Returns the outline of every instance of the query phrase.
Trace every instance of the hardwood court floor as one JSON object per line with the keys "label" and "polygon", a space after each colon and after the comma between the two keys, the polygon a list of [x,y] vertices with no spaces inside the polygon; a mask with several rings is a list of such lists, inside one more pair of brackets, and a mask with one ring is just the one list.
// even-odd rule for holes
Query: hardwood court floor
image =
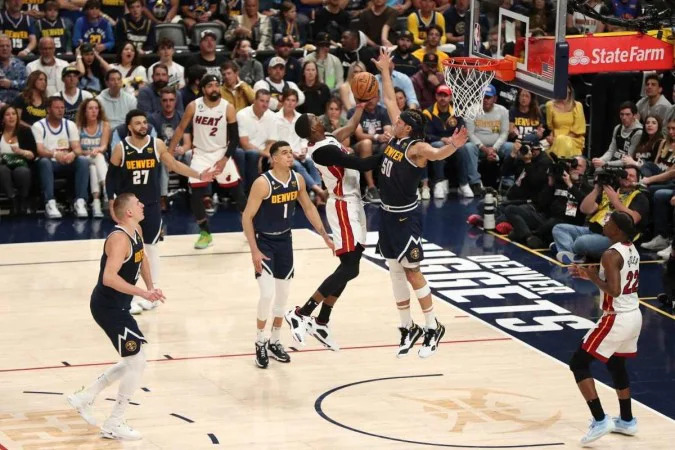
{"label": "hardwood court floor", "polygon": [[[579,447],[577,442],[588,426],[589,413],[566,366],[446,303],[437,300],[436,313],[448,329],[438,354],[425,361],[413,354],[402,360],[395,359],[398,317],[392,298],[387,272],[364,259],[360,276],[349,285],[333,314],[331,324],[342,350],[337,353],[326,351],[310,337],[304,351],[292,353],[292,364],[284,365],[271,360],[267,371],[256,368],[253,361],[255,314],[258,294],[247,245],[241,233],[216,234],[214,246],[203,252],[192,250],[194,236],[170,236],[163,244],[161,285],[168,299],[166,304],[137,318],[149,342],[146,351],[149,361],[142,385],[127,413],[128,422],[144,434],[144,440],[130,444],[103,440],[67,406],[64,395],[88,383],[118,357],[110,343],[91,317],[87,303],[98,272],[102,240],[1,245],[0,250],[0,343],[0,449],[71,449],[75,448],[192,449],[215,448],[324,449],[382,448],[411,449],[438,446],[468,448]],[[307,230],[294,230],[295,269],[289,305],[303,302],[337,263],[318,237]],[[674,421],[634,402],[633,410],[641,428],[637,437],[610,435],[596,442],[595,449],[667,449],[675,439]],[[100,421],[110,412],[117,385],[103,392],[94,407]],[[608,414],[618,413],[614,391],[603,385],[598,388]],[[293,345],[287,329],[283,329],[283,343]],[[422,322],[419,306],[414,304],[413,317]]]}

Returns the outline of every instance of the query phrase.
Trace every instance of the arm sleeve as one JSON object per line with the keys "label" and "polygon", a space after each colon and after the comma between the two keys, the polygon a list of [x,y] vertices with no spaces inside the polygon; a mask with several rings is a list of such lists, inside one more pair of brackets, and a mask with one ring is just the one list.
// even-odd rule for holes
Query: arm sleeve
{"label": "arm sleeve", "polygon": [[110,199],[113,199],[117,193],[118,182],[120,170],[120,167],[113,164],[109,164],[108,170],[106,176],[105,185],[107,194]]}
{"label": "arm sleeve", "polygon": [[229,140],[225,156],[229,158],[233,156],[239,144],[239,133],[238,126],[237,122],[227,123],[227,133]]}
{"label": "arm sleeve", "polygon": [[375,169],[379,164],[383,154],[375,155],[365,158],[361,158],[355,155],[351,155],[343,152],[339,147],[331,145],[322,147],[314,151],[312,155],[312,159],[315,163],[326,166],[338,166],[356,170],[363,172]]}

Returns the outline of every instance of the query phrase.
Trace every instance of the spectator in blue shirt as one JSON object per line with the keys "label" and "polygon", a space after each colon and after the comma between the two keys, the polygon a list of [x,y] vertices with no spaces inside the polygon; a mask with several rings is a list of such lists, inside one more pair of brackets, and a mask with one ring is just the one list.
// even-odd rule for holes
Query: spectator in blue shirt
{"label": "spectator in blue shirt", "polygon": [[73,33],[73,43],[74,47],[78,47],[83,43],[89,43],[97,52],[101,53],[112,52],[115,46],[115,40],[112,26],[110,22],[102,17],[101,8],[101,4],[99,0],[87,0],[83,9],[85,15],[77,20],[74,26]]}
{"label": "spectator in blue shirt", "polygon": [[12,103],[15,99],[25,87],[27,78],[25,64],[19,59],[12,55],[12,48],[10,38],[5,35],[0,35],[0,103]]}
{"label": "spectator in blue shirt", "polygon": [[[402,73],[395,70],[392,62],[392,69],[391,76],[394,88],[399,88],[404,92],[407,99],[407,104],[410,109],[419,109],[420,105],[411,79]],[[379,91],[380,105],[384,105],[382,101],[383,97],[382,92],[382,79],[379,73],[376,75],[379,85]]]}

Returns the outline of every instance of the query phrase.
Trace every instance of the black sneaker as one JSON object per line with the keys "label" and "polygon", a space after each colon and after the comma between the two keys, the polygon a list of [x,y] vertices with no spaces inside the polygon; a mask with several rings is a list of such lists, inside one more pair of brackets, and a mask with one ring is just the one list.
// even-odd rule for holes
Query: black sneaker
{"label": "black sneaker", "polygon": [[270,352],[270,356],[280,362],[285,363],[289,363],[291,360],[290,356],[284,350],[283,346],[280,342],[272,343],[268,341],[267,348]]}
{"label": "black sneaker", "polygon": [[470,187],[472,191],[476,197],[483,197],[485,194],[485,189],[482,184],[483,183],[478,183],[470,184]]}
{"label": "black sneaker", "polygon": [[266,345],[266,343],[259,344],[261,343],[255,342],[256,350],[256,356],[255,361],[257,366],[264,369],[267,368],[269,361]]}
{"label": "black sneaker", "polygon": [[398,358],[401,358],[407,355],[409,351],[414,345],[418,339],[422,336],[423,332],[420,327],[413,323],[409,328],[400,327],[399,330],[401,334],[401,339],[397,355]]}
{"label": "black sneaker", "polygon": [[423,343],[418,353],[419,357],[426,358],[434,354],[437,350],[440,342],[445,332],[445,327],[436,320],[436,329],[431,329],[427,328],[424,333],[425,335]]}

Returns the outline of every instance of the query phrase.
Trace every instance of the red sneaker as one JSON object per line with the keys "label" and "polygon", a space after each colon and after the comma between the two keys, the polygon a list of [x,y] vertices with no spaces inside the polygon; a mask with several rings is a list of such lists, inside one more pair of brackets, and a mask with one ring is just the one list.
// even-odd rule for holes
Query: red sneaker
{"label": "red sneaker", "polygon": [[511,232],[513,228],[511,224],[507,222],[501,222],[496,225],[495,230],[498,234],[504,235],[508,235]]}
{"label": "red sneaker", "polygon": [[477,227],[482,226],[483,222],[483,217],[478,214],[471,214],[467,219],[467,224]]}

